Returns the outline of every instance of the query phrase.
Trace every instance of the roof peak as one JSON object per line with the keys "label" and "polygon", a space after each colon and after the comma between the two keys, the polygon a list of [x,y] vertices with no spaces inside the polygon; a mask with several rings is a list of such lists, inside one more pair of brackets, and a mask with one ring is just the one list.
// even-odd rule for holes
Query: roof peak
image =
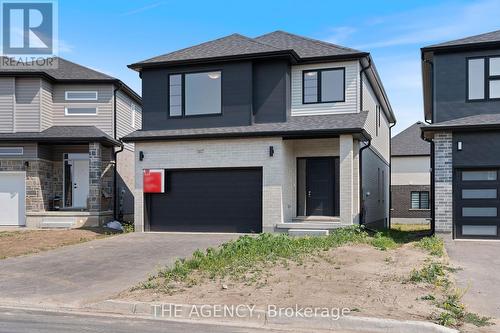
{"label": "roof peak", "polygon": [[496,42],[500,42],[500,30],[492,31],[480,34],[463,37],[461,38],[430,45],[423,48],[423,49],[427,49],[456,46],[461,46],[471,44],[492,43]]}

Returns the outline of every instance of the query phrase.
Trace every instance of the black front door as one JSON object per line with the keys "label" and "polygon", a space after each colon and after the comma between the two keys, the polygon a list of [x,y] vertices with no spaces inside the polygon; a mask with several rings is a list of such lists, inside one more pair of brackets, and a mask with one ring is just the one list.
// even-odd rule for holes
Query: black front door
{"label": "black front door", "polygon": [[334,216],[335,204],[334,206],[335,182],[335,159],[332,157],[319,157],[315,158],[306,158],[306,212],[308,216]]}

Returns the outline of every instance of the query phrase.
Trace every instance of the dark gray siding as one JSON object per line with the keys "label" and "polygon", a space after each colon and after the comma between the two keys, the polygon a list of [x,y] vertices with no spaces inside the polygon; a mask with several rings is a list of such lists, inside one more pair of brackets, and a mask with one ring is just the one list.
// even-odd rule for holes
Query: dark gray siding
{"label": "dark gray siding", "polygon": [[436,54],[434,58],[434,122],[440,122],[472,115],[494,113],[498,113],[500,109],[500,101],[482,101],[466,102],[466,88],[467,84],[466,61],[467,57],[500,55],[500,49],[498,50],[481,51],[446,54]]}
{"label": "dark gray siding", "polygon": [[289,109],[289,103],[287,99],[289,96],[288,92],[290,87],[289,66],[287,61],[273,61],[257,62],[253,64],[253,103],[254,123],[281,122],[286,121],[287,113]]}
{"label": "dark gray siding", "polygon": [[[500,132],[489,131],[485,132],[453,132],[453,167],[500,167],[500,155],[497,153],[500,152]],[[457,151],[457,142],[459,141],[463,142],[463,147],[462,151]]]}
{"label": "dark gray siding", "polygon": [[[182,67],[163,69],[146,70],[142,71],[143,97],[143,130],[195,128],[209,127],[242,126],[251,124],[252,110],[252,62],[236,62],[231,63]],[[222,115],[211,115],[180,118],[168,118],[168,74],[173,73],[183,73],[205,71],[213,71],[222,70]]]}
{"label": "dark gray siding", "polygon": [[387,227],[389,214],[389,167],[370,147],[362,152],[362,184],[364,220],[363,222],[369,227],[376,228],[382,228]]}

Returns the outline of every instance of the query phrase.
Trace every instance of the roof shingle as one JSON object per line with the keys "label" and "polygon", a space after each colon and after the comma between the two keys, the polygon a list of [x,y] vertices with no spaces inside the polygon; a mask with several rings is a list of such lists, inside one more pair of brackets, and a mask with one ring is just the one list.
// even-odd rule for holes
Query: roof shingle
{"label": "roof shingle", "polygon": [[337,132],[341,133],[354,132],[363,132],[364,136],[368,136],[363,129],[367,116],[368,112],[362,112],[358,113],[331,115],[292,117],[287,122],[273,123],[264,123],[245,126],[206,128],[182,129],[160,130],[140,130],[132,133],[123,138],[123,141],[128,142],[159,139],[163,140],[174,139],[202,138],[221,137],[266,136],[294,135],[305,134],[315,135],[314,134]]}
{"label": "roof shingle", "polygon": [[281,31],[280,30],[254,38],[250,38],[239,34],[234,34],[169,53],[155,57],[130,65],[131,68],[139,68],[145,65],[174,63],[204,59],[230,57],[234,56],[251,55],[273,52],[293,53],[300,58],[304,59],[322,57],[349,56],[362,56],[367,55],[367,53],[353,49]]}
{"label": "roof shingle", "polygon": [[27,132],[5,133],[0,133],[0,141],[16,141],[47,142],[84,142],[97,141],[106,143],[112,145],[119,146],[120,142],[116,140],[101,130],[93,126],[53,126],[41,132]]}
{"label": "roof shingle", "polygon": [[430,155],[430,142],[424,141],[421,137],[421,128],[427,126],[419,121],[406,129],[392,138],[391,143],[391,156],[415,156]]}
{"label": "roof shingle", "polygon": [[443,48],[457,46],[465,46],[471,44],[491,43],[500,42],[500,30],[490,32],[458,39],[441,43],[428,46],[423,49]]}

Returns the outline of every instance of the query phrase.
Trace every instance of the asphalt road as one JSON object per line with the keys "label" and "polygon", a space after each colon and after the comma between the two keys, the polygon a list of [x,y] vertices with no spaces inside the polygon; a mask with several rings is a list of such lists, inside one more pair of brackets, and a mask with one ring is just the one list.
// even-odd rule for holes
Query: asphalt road
{"label": "asphalt road", "polygon": [[291,331],[271,330],[259,328],[240,328],[232,326],[197,324],[165,321],[161,320],[145,320],[120,317],[95,316],[89,315],[20,310],[0,308],[0,333],[102,333],[158,333],[162,332],[175,333],[188,333],[192,332],[201,333],[249,333],[268,332],[270,333],[299,332],[303,331]]}

